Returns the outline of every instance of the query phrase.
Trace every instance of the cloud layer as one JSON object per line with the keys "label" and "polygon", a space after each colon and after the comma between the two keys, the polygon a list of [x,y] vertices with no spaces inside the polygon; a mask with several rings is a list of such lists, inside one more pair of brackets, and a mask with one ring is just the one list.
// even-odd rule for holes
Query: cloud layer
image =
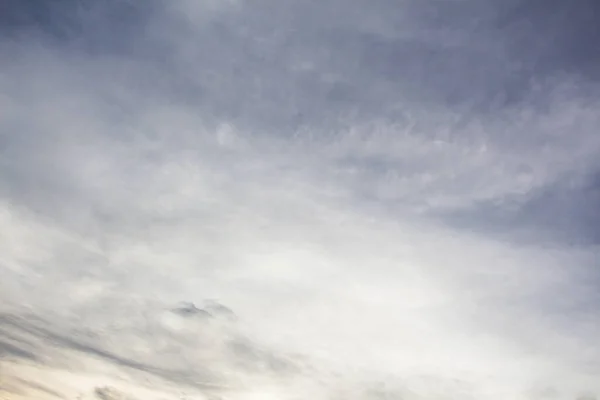
{"label": "cloud layer", "polygon": [[[5,320],[0,341],[14,351],[13,335],[34,335],[40,344],[21,351],[77,351],[130,370],[163,371],[161,377],[185,386],[209,379],[236,390],[220,394],[225,398],[339,398],[350,394],[359,398],[546,398],[575,398],[600,391],[595,380],[599,370],[598,326],[598,201],[599,109],[594,47],[598,35],[589,16],[598,7],[585,1],[572,6],[538,2],[448,1],[178,1],[169,2],[63,2],[51,7],[42,2],[7,1],[3,7],[0,49],[0,294]],[[179,317],[168,311],[183,300],[200,304],[213,298],[233,309],[239,320],[215,323]]]}

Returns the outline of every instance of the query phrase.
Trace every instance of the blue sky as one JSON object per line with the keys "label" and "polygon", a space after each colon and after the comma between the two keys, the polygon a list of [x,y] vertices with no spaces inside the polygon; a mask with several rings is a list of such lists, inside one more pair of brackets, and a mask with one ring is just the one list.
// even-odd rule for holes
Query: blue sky
{"label": "blue sky", "polygon": [[[267,387],[273,399],[330,398],[348,391],[377,399],[370,388],[378,381],[394,396],[409,392],[429,399],[440,385],[459,381],[443,395],[450,399],[468,392],[479,398],[540,398],[545,392],[566,399],[599,391],[598,290],[600,110],[598,5],[593,1],[391,0],[281,0],[67,1],[55,2],[6,0],[0,7],[0,310],[11,315],[49,319],[65,343],[84,342],[90,354],[125,367],[163,368],[170,379],[181,373],[187,383],[204,379],[199,371],[208,368],[211,378],[232,389],[223,398],[267,398],[258,388]],[[235,311],[239,321],[205,329],[166,312],[181,301],[200,303],[213,298]],[[262,369],[230,349],[232,335],[260,354],[270,354],[294,366],[292,374]],[[81,328],[97,335],[82,336]]]}

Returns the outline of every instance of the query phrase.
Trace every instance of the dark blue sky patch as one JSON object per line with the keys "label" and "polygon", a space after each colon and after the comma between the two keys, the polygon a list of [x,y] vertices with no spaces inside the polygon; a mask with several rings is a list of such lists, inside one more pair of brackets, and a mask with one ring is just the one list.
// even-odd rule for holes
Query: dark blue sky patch
{"label": "dark blue sky patch", "polygon": [[557,242],[574,245],[600,245],[600,181],[596,175],[578,183],[560,182],[523,196],[515,196],[490,202],[482,202],[465,210],[444,213],[439,216],[450,225],[502,238],[519,242],[525,239],[543,242]]}
{"label": "dark blue sky patch", "polygon": [[91,53],[126,53],[131,51],[134,43],[142,38],[145,24],[156,7],[153,0],[141,3],[122,0],[97,1],[87,0],[60,0],[56,1],[38,0],[5,0],[0,3],[0,35],[4,40],[29,41],[39,41],[50,46],[68,47]]}

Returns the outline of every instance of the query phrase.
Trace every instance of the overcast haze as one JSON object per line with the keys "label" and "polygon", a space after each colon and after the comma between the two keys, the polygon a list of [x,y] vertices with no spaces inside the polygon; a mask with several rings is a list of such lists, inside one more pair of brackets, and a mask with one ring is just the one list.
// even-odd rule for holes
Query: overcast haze
{"label": "overcast haze", "polygon": [[170,1],[0,0],[0,397],[88,399],[592,399],[600,395],[600,5],[596,0],[174,0]]}

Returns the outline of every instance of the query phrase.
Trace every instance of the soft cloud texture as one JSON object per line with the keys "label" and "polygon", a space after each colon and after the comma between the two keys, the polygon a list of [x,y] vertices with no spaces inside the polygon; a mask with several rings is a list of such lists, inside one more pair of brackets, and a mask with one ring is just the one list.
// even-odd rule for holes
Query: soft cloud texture
{"label": "soft cloud texture", "polygon": [[[599,393],[598,211],[599,102],[593,50],[598,36],[583,4],[570,8],[550,2],[436,1],[176,1],[168,2],[65,2],[53,7],[32,2],[5,1],[0,48],[0,297],[2,304],[0,351],[6,369],[55,380],[89,382],[66,390],[65,395],[93,394],[94,387],[127,385],[113,377],[131,375],[128,382],[153,382],[155,392],[238,399],[433,398],[576,398]],[[212,298],[234,310],[237,320],[172,313],[181,300],[200,306]],[[60,378],[63,370],[97,375]]]}

